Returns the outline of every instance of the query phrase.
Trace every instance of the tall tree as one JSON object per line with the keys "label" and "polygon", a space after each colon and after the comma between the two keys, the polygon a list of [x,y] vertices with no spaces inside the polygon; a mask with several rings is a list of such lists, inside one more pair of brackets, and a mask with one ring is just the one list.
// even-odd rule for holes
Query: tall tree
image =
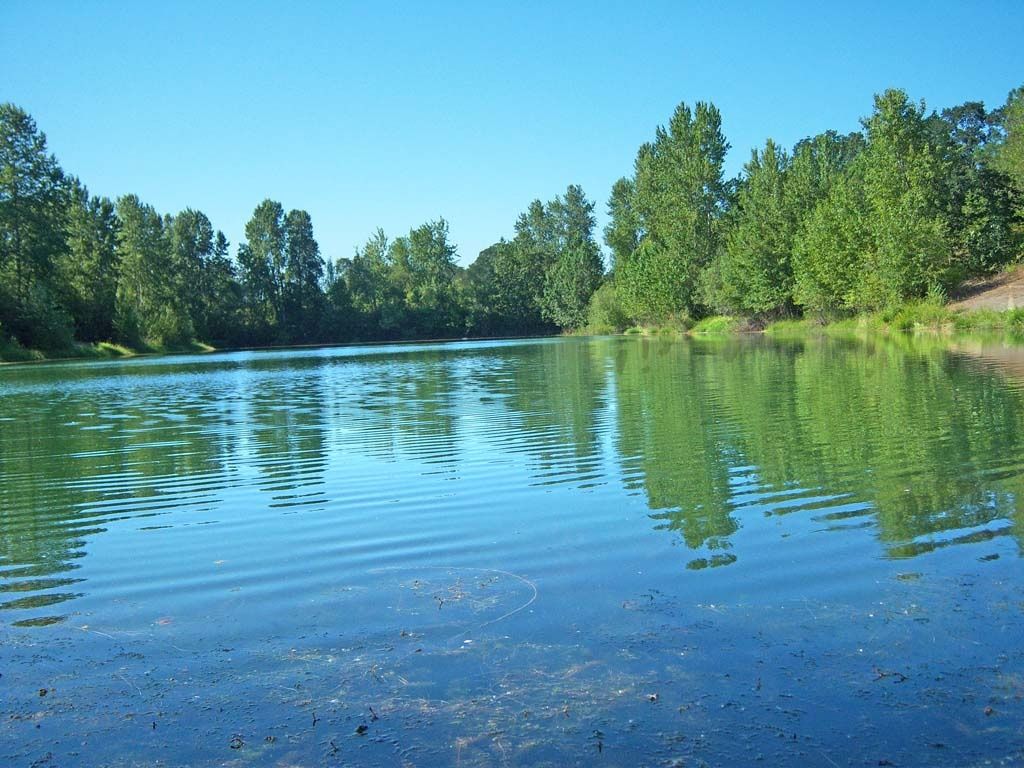
{"label": "tall tree", "polygon": [[1024,255],[1021,244],[1024,240],[1024,85],[1010,92],[1005,105],[999,111],[998,119],[1002,132],[1001,141],[995,142],[990,153],[992,159],[991,167],[1004,175],[1008,179],[1011,193],[1011,205],[1015,213],[1014,230],[1014,249],[1018,256]]}
{"label": "tall tree", "polygon": [[909,298],[922,296],[931,289],[942,289],[948,286],[955,273],[943,210],[941,176],[944,170],[941,155],[932,141],[924,115],[924,104],[914,105],[903,90],[890,89],[875,98],[875,110],[865,124],[869,145],[865,153],[864,188],[871,215],[872,247],[867,253],[855,303],[863,309],[890,305]]}
{"label": "tall tree", "polygon": [[207,339],[209,334],[206,312],[210,299],[211,286],[207,284],[207,267],[213,253],[214,235],[212,224],[206,215],[200,211],[187,208],[173,218],[169,230],[172,254],[172,284],[170,288],[180,295],[182,303],[186,308],[196,333],[201,339]]}
{"label": "tall tree", "polygon": [[245,341],[242,312],[243,304],[243,289],[239,281],[234,263],[229,256],[229,243],[224,233],[218,230],[214,236],[212,254],[205,264],[202,285],[203,300],[200,316],[203,330],[199,337],[204,341],[220,345],[241,343]]}
{"label": "tall tree", "polygon": [[834,183],[845,174],[853,162],[864,149],[866,142],[864,135],[858,131],[843,136],[834,131],[829,131],[801,140],[795,145],[786,175],[784,194],[787,215],[790,219],[799,221],[805,218],[821,200],[828,195]]}
{"label": "tall tree", "polygon": [[0,104],[0,323],[24,343],[56,346],[70,338],[70,320],[58,305],[52,280],[54,276],[54,259],[65,247],[66,186],[64,175],[56,160],[47,150],[46,138],[27,113],[10,103]]}
{"label": "tall tree", "polygon": [[877,309],[948,287],[958,273],[952,252],[942,178],[946,168],[924,113],[924,105],[914,105],[903,91],[889,90],[875,97],[874,113],[864,121],[868,142],[813,212],[796,240],[796,299],[806,308],[825,312],[838,309]]}
{"label": "tall tree", "polygon": [[631,314],[643,319],[661,319],[674,314],[694,314],[700,308],[697,287],[701,272],[712,260],[720,245],[720,220],[729,203],[729,189],[723,177],[724,158],[729,146],[721,132],[721,115],[714,105],[698,102],[693,111],[685,104],[679,104],[666,128],[657,128],[654,142],[641,147],[636,160],[635,199],[643,236],[637,248],[628,259],[616,263],[616,275],[622,296]]}
{"label": "tall tree", "polygon": [[550,222],[547,228],[553,233],[552,243],[553,251],[546,270],[541,305],[542,316],[563,329],[578,329],[586,323],[587,307],[591,297],[600,285],[603,274],[603,263],[600,250],[594,238],[594,204],[587,199],[581,187],[570,184],[564,196],[554,198],[547,207],[546,215]]}
{"label": "tall tree", "polygon": [[324,269],[324,263],[314,233],[310,215],[305,210],[291,210],[284,219],[284,227],[286,242],[286,273],[285,293],[286,315],[290,324],[287,332],[290,339],[307,341],[313,339],[320,340],[325,309],[323,289],[321,285]]}
{"label": "tall tree", "polygon": [[455,246],[450,242],[447,222],[442,218],[422,225],[410,231],[407,237],[397,239],[391,246],[392,279],[403,292],[405,301],[406,334],[433,337],[460,335],[464,332],[464,318],[458,300],[455,281],[459,269],[456,263],[457,253]]}
{"label": "tall tree", "polygon": [[250,335],[254,341],[269,341],[275,329],[282,321],[286,258],[286,238],[284,226],[284,211],[280,203],[267,199],[258,205],[245,227],[246,241],[239,246],[238,258],[244,290],[246,323]]}
{"label": "tall tree", "polygon": [[791,261],[794,275],[794,300],[805,308],[823,314],[847,305],[856,264],[867,241],[865,218],[868,214],[862,188],[863,182],[857,162],[866,145],[866,138],[859,132],[843,135],[829,131],[800,141],[795,147],[784,187],[784,197],[788,216],[796,222]]}
{"label": "tall tree", "polygon": [[1002,107],[1000,116],[1004,137],[994,151],[994,164],[996,168],[1009,176],[1019,191],[1024,192],[1024,85],[1014,90],[1009,94],[1006,104]]}
{"label": "tall tree", "polygon": [[114,335],[115,302],[118,282],[117,245],[118,221],[110,199],[93,197],[77,180],[72,180],[66,223],[66,247],[58,260],[58,270],[64,305],[74,318],[76,338],[85,341],[110,340]]}
{"label": "tall tree", "polygon": [[855,160],[847,170],[833,181],[826,196],[816,205],[802,223],[794,242],[793,264],[794,270],[794,299],[804,310],[824,317],[839,311],[855,308],[858,278],[862,274],[864,254],[871,246],[871,233],[868,220],[870,210],[864,193],[863,162]]}
{"label": "tall tree", "polygon": [[131,344],[163,346],[180,344],[193,339],[194,329],[179,289],[180,283],[175,271],[172,237],[168,229],[173,226],[172,220],[165,220],[149,205],[142,203],[136,195],[127,195],[117,199],[116,212],[120,222],[117,237],[120,268],[120,279],[117,287],[115,324],[121,338]]}
{"label": "tall tree", "polygon": [[776,314],[788,310],[792,304],[793,275],[790,261],[797,222],[787,209],[784,190],[789,162],[788,155],[769,138],[763,151],[753,151],[751,159],[745,167],[745,179],[739,190],[733,224],[727,233],[726,246],[720,257],[717,292],[720,303],[729,308],[756,314]]}
{"label": "tall tree", "polygon": [[604,241],[611,251],[612,261],[611,267],[612,271],[618,262],[627,260],[637,248],[642,234],[640,218],[636,209],[635,186],[633,179],[622,177],[614,183],[607,206],[609,222],[604,231]]}
{"label": "tall tree", "polygon": [[391,268],[390,243],[384,231],[379,228],[361,248],[357,248],[345,278],[353,308],[357,315],[356,333],[359,338],[378,338],[382,332],[386,335],[395,329],[395,322],[401,313],[402,296],[395,289],[390,279]]}
{"label": "tall tree", "polygon": [[944,204],[954,264],[953,278],[958,280],[970,275],[994,271],[1000,268],[1016,256],[1018,243],[1013,228],[1015,195],[1011,177],[992,166],[992,152],[1004,135],[998,113],[989,113],[981,102],[968,102],[932,115],[928,121],[933,133],[935,143],[943,158],[943,171],[940,183],[943,189]]}
{"label": "tall tree", "polygon": [[470,315],[475,332],[484,335],[517,335],[549,331],[551,326],[541,317],[536,294],[536,275],[530,271],[530,262],[522,257],[529,254],[514,243],[502,240],[483,250],[467,271],[470,295]]}
{"label": "tall tree", "polygon": [[562,329],[579,329],[587,323],[587,308],[592,297],[601,284],[603,268],[600,252],[594,242],[576,242],[559,253],[556,261],[547,272],[543,301],[543,316]]}

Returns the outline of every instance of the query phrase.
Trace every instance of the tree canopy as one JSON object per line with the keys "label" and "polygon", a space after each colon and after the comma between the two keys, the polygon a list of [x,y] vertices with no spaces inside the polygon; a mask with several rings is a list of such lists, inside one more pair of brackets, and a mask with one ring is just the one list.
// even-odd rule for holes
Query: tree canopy
{"label": "tree canopy", "polygon": [[827,316],[883,308],[927,296],[945,296],[966,278],[998,271],[1021,258],[1024,241],[1024,89],[1017,88],[998,109],[973,101],[932,112],[898,88],[879,93],[859,132],[825,131],[786,149],[770,138],[753,152],[737,178],[726,179],[723,168],[729,147],[718,108],[711,102],[683,103],[637,152],[632,174],[616,180],[609,193],[603,251],[595,236],[595,205],[577,184],[548,201],[530,201],[508,231],[464,269],[444,218],[438,217],[393,237],[378,229],[348,257],[322,254],[309,212],[266,198],[255,207],[234,254],[224,234],[197,207],[166,215],[131,193],[112,200],[92,195],[83,182],[63,170],[31,116],[14,104],[0,104],[0,342],[59,350],[75,341],[115,341],[138,347],[183,346],[197,339],[221,345],[287,344],[620,330],[630,324],[691,320],[716,311],[763,319],[805,313]]}

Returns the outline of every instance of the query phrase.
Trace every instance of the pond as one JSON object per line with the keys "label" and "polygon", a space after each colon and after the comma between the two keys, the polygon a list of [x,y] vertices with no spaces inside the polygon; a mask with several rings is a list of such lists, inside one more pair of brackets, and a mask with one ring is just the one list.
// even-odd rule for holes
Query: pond
{"label": "pond", "polygon": [[456,766],[933,765],[1018,764],[1024,757],[1024,390],[1013,374],[975,354],[894,341],[744,339],[700,341],[615,337],[309,349],[5,367],[0,372],[0,761],[9,766]]}

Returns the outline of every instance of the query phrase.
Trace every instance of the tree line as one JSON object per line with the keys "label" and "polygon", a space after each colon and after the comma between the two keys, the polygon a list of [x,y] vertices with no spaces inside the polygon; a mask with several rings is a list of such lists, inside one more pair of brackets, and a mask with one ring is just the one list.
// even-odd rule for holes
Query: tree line
{"label": "tree line", "polygon": [[467,268],[461,267],[443,217],[392,238],[379,229],[349,257],[324,259],[308,212],[268,199],[256,206],[233,257],[226,236],[198,209],[162,214],[132,193],[112,200],[92,195],[81,181],[61,168],[31,116],[14,104],[0,104],[0,337],[40,349],[61,349],[77,342],[116,341],[136,348],[181,346],[195,339],[227,346],[537,334],[579,329],[620,330],[634,323],[685,322],[718,312],[762,320],[804,314],[828,316],[882,308],[917,298],[944,296],[967,277],[993,272],[1020,258],[1024,231],[1024,89],[1016,89],[996,111],[977,101],[931,113],[897,89],[879,94],[862,130],[847,134],[830,131],[802,140],[789,152],[769,139],[732,180],[723,171],[728,146],[718,109],[711,103],[683,104],[637,153],[633,174],[614,183],[608,203],[608,269],[595,235],[594,204],[576,184],[546,204],[535,199],[514,223],[514,236],[491,245]]}
{"label": "tree line", "polygon": [[80,180],[62,170],[30,115],[12,104],[0,105],[0,336],[39,349],[62,349],[78,342],[116,341],[135,348],[183,346],[194,340],[232,346],[552,333],[584,324],[589,300],[604,276],[602,254],[595,237],[594,205],[576,185],[546,204],[536,200],[515,224],[515,239],[488,247],[468,269],[461,267],[444,218],[428,222],[392,239],[379,229],[350,258],[324,259],[308,212],[267,199],[258,204],[244,229],[245,238],[232,257],[229,241],[202,211],[189,208],[173,215],[160,212],[131,193],[113,200],[92,195]]}
{"label": "tree line", "polygon": [[875,97],[872,114],[862,121],[864,130],[846,134],[830,131],[802,140],[789,153],[769,138],[763,149],[755,149],[738,179],[724,179],[722,162],[729,146],[721,130],[721,116],[713,104],[679,105],[667,127],[658,127],[654,141],[640,147],[633,176],[621,179],[612,187],[605,240],[614,257],[613,275],[600,308],[606,314],[617,309],[631,321],[657,322],[726,312],[761,320],[804,314],[826,317],[875,310],[926,297],[943,298],[966,278],[996,271],[1021,257],[1024,204],[1024,89],[1014,90],[1002,108],[990,112],[978,101],[931,113],[895,88]]}

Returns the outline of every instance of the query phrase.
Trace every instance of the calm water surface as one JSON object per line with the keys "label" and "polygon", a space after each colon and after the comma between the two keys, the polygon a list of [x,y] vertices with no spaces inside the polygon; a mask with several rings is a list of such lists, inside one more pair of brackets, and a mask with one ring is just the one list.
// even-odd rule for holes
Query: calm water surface
{"label": "calm water surface", "polygon": [[319,766],[957,765],[1020,764],[1024,759],[1024,390],[1012,375],[969,355],[863,342],[677,341],[601,338],[305,350],[11,367],[0,370],[0,764],[14,766],[228,765]]}

